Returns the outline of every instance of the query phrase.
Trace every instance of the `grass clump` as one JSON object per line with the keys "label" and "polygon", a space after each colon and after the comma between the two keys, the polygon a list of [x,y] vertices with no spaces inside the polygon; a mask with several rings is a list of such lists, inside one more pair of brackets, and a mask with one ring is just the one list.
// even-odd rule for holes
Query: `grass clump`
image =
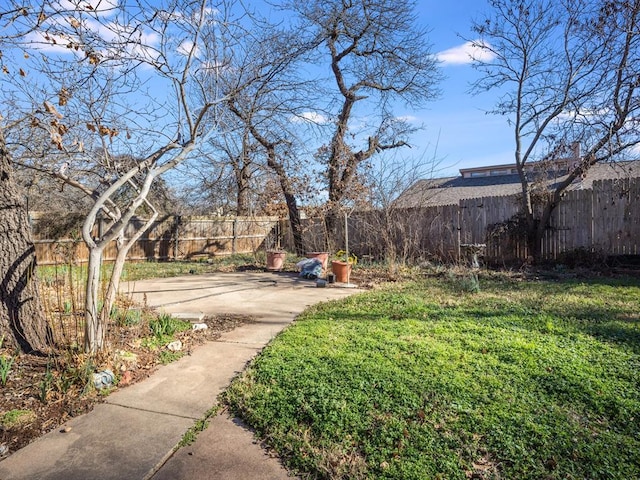
{"label": "grass clump", "polygon": [[154,350],[163,349],[159,353],[158,361],[163,364],[173,363],[185,354],[179,349],[177,351],[164,349],[166,347],[175,340],[177,334],[191,329],[191,324],[190,322],[177,319],[168,314],[163,313],[150,321],[149,326],[151,332],[151,336],[143,340],[142,344],[147,348]]}
{"label": "grass clump", "polygon": [[225,400],[277,450],[294,470],[320,478],[455,478],[594,478],[623,479],[640,477],[640,377],[637,372],[640,365],[640,283],[636,281],[544,282],[518,282],[496,276],[482,280],[482,290],[461,291],[459,285],[434,279],[392,286],[310,309],[295,325],[281,334],[228,389]]}
{"label": "grass clump", "polygon": [[175,333],[188,330],[191,326],[189,322],[177,319],[168,314],[163,313],[148,323],[153,336],[157,338],[172,337]]}
{"label": "grass clump", "polygon": [[14,363],[15,357],[8,355],[0,354],[0,385],[4,386],[7,383],[9,374]]}
{"label": "grass clump", "polygon": [[198,434],[205,430],[208,426],[212,417],[214,417],[218,413],[220,409],[220,405],[215,405],[205,412],[204,416],[202,418],[195,421],[193,426],[188,429],[183,436],[177,446],[177,448],[180,448],[191,445],[194,443],[197,438]]}
{"label": "grass clump", "polygon": [[64,357],[52,357],[47,364],[45,372],[42,378],[38,384],[38,397],[42,403],[48,403],[52,401],[58,401],[68,394],[72,394],[80,397],[88,394],[94,390],[93,379],[93,374],[96,369],[94,359],[86,355],[79,355],[68,352]]}
{"label": "grass clump", "polygon": [[3,413],[0,417],[0,425],[2,428],[7,430],[15,428],[20,428],[30,424],[36,419],[36,414],[30,410],[15,409]]}

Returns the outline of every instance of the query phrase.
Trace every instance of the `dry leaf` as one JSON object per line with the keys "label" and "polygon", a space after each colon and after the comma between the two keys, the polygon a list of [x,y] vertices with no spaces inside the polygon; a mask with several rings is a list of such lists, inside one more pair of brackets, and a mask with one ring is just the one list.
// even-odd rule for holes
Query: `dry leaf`
{"label": "dry leaf", "polygon": [[63,118],[63,114],[62,116],[55,108],[52,104],[47,101],[46,100],[43,104],[46,112],[53,115],[57,118],[59,119]]}
{"label": "dry leaf", "polygon": [[69,18],[71,19],[69,20],[72,27],[77,29],[78,28],[79,28],[81,24],[80,23],[77,19],[73,18]]}
{"label": "dry leaf", "polygon": [[66,105],[70,96],[69,92],[66,88],[62,88],[59,93],[59,105],[62,106]]}
{"label": "dry leaf", "polygon": [[59,134],[55,132],[51,132],[51,141],[59,150],[63,150],[62,142],[62,138]]}
{"label": "dry leaf", "polygon": [[56,126],[59,134],[62,136],[63,135],[68,131],[68,127],[66,125],[62,124],[57,124]]}
{"label": "dry leaf", "polygon": [[20,76],[24,77],[26,76],[26,72],[21,68],[20,67],[19,72]]}

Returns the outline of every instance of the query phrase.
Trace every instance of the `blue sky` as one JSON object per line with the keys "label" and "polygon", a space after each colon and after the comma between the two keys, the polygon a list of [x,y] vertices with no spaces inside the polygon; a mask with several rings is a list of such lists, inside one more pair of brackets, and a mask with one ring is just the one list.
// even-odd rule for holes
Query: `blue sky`
{"label": "blue sky", "polygon": [[460,168],[507,163],[513,163],[513,135],[505,117],[488,115],[484,112],[491,108],[496,99],[496,92],[487,92],[474,96],[468,93],[470,83],[479,76],[469,63],[460,63],[469,57],[461,51],[466,39],[473,38],[470,27],[473,19],[477,19],[489,8],[485,0],[458,0],[452,1],[418,0],[418,9],[420,20],[431,29],[430,38],[434,51],[442,60],[441,66],[445,79],[441,85],[442,94],[438,101],[430,103],[426,110],[402,112],[407,115],[413,115],[427,128],[414,139],[418,149],[427,150],[427,157],[431,157],[437,144],[436,156],[440,159],[438,176],[456,176]]}
{"label": "blue sky", "polygon": [[428,104],[426,109],[418,110],[406,109],[396,112],[400,116],[412,118],[418,124],[424,125],[425,129],[418,133],[413,139],[414,148],[410,151],[403,152],[403,156],[434,158],[439,162],[437,176],[456,176],[459,169],[464,168],[513,162],[513,135],[505,117],[488,115],[484,112],[492,107],[496,99],[495,91],[473,96],[468,92],[471,83],[479,74],[469,65],[470,58],[463,48],[466,39],[474,39],[470,28],[473,19],[477,19],[489,10],[486,0],[417,0],[418,21],[430,30],[429,39],[433,46],[432,51],[442,60],[441,69],[445,78],[440,87],[442,93],[439,99]]}
{"label": "blue sky", "polygon": [[[493,107],[497,97],[496,92],[487,92],[473,96],[468,92],[471,82],[480,75],[471,67],[469,54],[463,48],[467,40],[475,38],[471,31],[472,20],[480,18],[491,10],[486,0],[416,0],[419,23],[430,31],[429,40],[432,45],[432,51],[441,61],[440,68],[445,80],[439,86],[442,93],[439,99],[428,104],[426,109],[416,110],[404,108],[395,112],[400,116],[410,118],[417,124],[424,125],[424,129],[412,138],[413,149],[399,154],[404,157],[421,157],[428,160],[434,157],[438,164],[434,171],[435,176],[457,176],[460,168],[494,165],[514,162],[513,134],[506,118],[484,113]],[[274,8],[262,6],[262,12],[274,14]]]}

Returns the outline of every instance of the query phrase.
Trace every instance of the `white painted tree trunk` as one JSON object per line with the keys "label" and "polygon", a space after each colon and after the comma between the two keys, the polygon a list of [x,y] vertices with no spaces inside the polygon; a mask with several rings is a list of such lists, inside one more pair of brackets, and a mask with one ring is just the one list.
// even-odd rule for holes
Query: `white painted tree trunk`
{"label": "white painted tree trunk", "polygon": [[105,325],[101,320],[98,309],[99,301],[99,294],[101,267],[102,263],[103,247],[93,246],[89,251],[89,255],[86,290],[85,305],[85,329],[84,348],[87,353],[95,354],[104,347],[105,329]]}
{"label": "white painted tree trunk", "polygon": [[101,320],[103,325],[107,325],[112,308],[116,301],[120,281],[128,253],[132,247],[144,233],[148,230],[158,217],[158,213],[154,210],[154,214],[146,221],[144,225],[137,230],[128,240],[125,240],[123,231],[119,234],[117,253],[110,279],[104,299],[103,308],[101,314]]}

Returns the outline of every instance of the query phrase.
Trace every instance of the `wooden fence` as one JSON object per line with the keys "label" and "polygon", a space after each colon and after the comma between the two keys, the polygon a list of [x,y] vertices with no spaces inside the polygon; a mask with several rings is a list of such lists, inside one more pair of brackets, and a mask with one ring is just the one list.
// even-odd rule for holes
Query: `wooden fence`
{"label": "wooden fence", "polygon": [[[168,216],[156,221],[131,249],[127,258],[131,260],[164,260],[191,259],[203,256],[226,255],[236,253],[252,253],[261,248],[272,248],[276,245],[282,224],[277,217],[190,217]],[[48,239],[47,229],[34,228],[36,253],[39,265],[64,263],[72,259],[77,262],[87,262],[89,252],[81,238],[66,238],[54,240]],[[115,260],[116,253],[115,241],[105,249],[104,260]],[[144,223],[143,219],[136,218],[131,221],[125,232],[125,237],[137,227]],[[35,228],[40,220],[36,215],[32,220]],[[98,229],[105,228],[99,224]]]}
{"label": "wooden fence", "polygon": [[[459,261],[464,258],[464,244],[486,244],[485,258],[488,262],[500,264],[526,260],[528,253],[524,239],[509,229],[509,223],[520,210],[516,196],[502,196],[461,200],[458,204],[439,206],[352,213],[348,220],[350,250],[361,256],[365,255],[374,258],[388,258],[390,252],[402,259],[437,259],[443,261]],[[569,191],[554,212],[542,246],[543,257],[550,260],[559,259],[565,254],[578,250],[608,255],[640,255],[640,178],[595,181],[592,189]],[[254,252],[262,248],[284,247],[290,251],[294,251],[286,222],[275,217],[176,217],[170,216],[157,221],[130,251],[129,260],[191,259],[196,257]],[[49,240],[44,231],[35,241],[39,264],[60,263],[72,258],[80,262],[87,261],[87,250],[82,241],[77,239]],[[305,220],[304,239],[307,251],[324,251],[322,220]],[[105,250],[105,260],[115,259],[115,244]],[[344,238],[344,222],[339,222],[338,240]],[[143,221],[137,218],[129,228]]]}
{"label": "wooden fence", "polygon": [[[447,261],[460,261],[464,256],[464,244],[486,244],[485,259],[491,263],[506,263],[527,260],[528,252],[524,238],[514,233],[514,219],[520,207],[516,196],[497,196],[462,200],[458,204],[420,208],[398,209],[381,212],[360,212],[351,214],[348,221],[350,249],[357,254],[380,258],[388,257],[390,251],[402,259],[435,259]],[[604,255],[640,255],[640,178],[595,181],[592,189],[569,191],[555,210],[543,241],[542,254],[545,259],[556,260],[569,253],[581,250],[600,253]],[[318,243],[316,237],[320,229],[315,221],[310,221],[305,234],[311,237],[311,242]],[[344,228],[339,227],[338,239],[344,238]]]}

